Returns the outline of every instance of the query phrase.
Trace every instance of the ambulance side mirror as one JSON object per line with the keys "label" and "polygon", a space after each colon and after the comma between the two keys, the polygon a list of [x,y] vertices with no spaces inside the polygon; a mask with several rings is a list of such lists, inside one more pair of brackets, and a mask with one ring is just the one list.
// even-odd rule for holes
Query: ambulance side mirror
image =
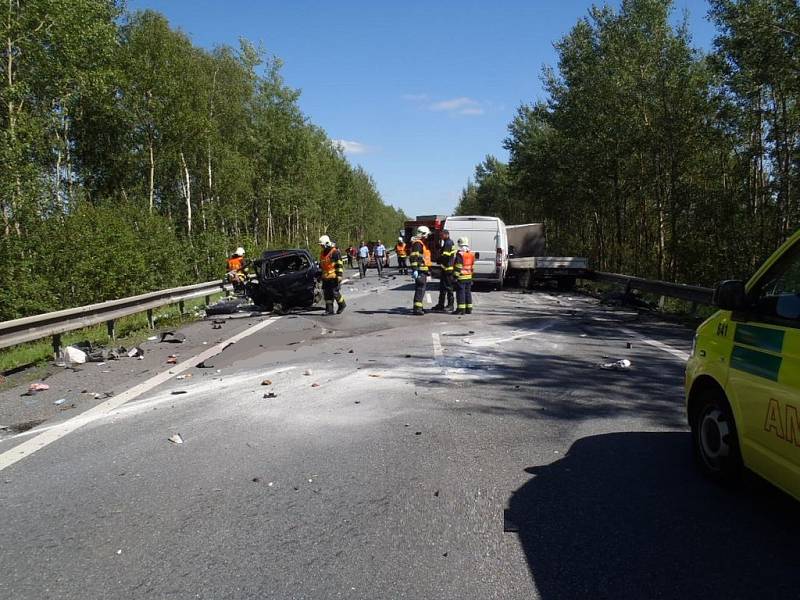
{"label": "ambulance side mirror", "polygon": [[717,285],[713,293],[712,304],[719,309],[731,311],[741,311],[750,308],[750,303],[747,294],[744,282],[739,280],[729,280],[721,282]]}

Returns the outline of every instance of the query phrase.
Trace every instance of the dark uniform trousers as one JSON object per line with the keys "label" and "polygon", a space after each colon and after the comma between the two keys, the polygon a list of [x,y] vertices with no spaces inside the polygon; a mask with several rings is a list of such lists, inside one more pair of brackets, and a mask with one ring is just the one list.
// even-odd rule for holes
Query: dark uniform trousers
{"label": "dark uniform trousers", "polygon": [[416,309],[423,309],[424,305],[424,300],[428,278],[428,273],[423,271],[419,271],[418,276],[415,280],[414,307]]}
{"label": "dark uniform trousers", "polygon": [[344,299],[341,293],[339,281],[338,277],[333,279],[322,279],[322,288],[327,312],[333,312],[333,308],[334,300],[340,306],[344,304]]}
{"label": "dark uniform trousers", "polygon": [[457,289],[456,293],[457,297],[457,308],[466,310],[471,312],[472,308],[472,297],[471,293],[473,280],[471,279],[458,279],[456,285]]}
{"label": "dark uniform trousers", "polygon": [[454,274],[452,270],[446,270],[442,269],[439,288],[438,306],[452,306],[454,298]]}

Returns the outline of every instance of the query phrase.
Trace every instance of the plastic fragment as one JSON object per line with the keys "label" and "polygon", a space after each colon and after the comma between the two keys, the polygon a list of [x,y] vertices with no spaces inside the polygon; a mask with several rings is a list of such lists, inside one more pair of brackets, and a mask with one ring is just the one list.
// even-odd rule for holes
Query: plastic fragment
{"label": "plastic fragment", "polygon": [[31,383],[28,388],[28,393],[31,395],[37,393],[41,391],[46,391],[50,389],[49,384],[39,383]]}
{"label": "plastic fragment", "polygon": [[66,399],[64,397],[53,402],[54,405],[61,405],[65,403],[66,401]]}
{"label": "plastic fragment", "polygon": [[268,379],[266,379],[261,382],[262,387],[263,386],[267,386],[272,385],[272,381]]}
{"label": "plastic fragment", "polygon": [[263,395],[264,400],[265,399],[270,399],[278,397],[276,396],[278,395],[274,392],[270,392]]}
{"label": "plastic fragment", "polygon": [[184,390],[176,390],[171,392],[171,395],[178,395],[185,394],[188,392]]}
{"label": "plastic fragment", "polygon": [[313,388],[320,387],[320,384],[318,383],[314,383],[310,386]]}
{"label": "plastic fragment", "polygon": [[174,444],[182,444],[183,440],[182,436],[178,433],[167,438],[169,442],[173,443]]}
{"label": "plastic fragment", "polygon": [[144,351],[139,347],[135,347],[133,348],[127,352],[127,356],[131,358],[140,357],[144,355]]}
{"label": "plastic fragment", "polygon": [[186,339],[185,335],[179,332],[168,331],[162,333],[161,336],[160,342],[177,343],[183,343]]}
{"label": "plastic fragment", "polygon": [[310,376],[312,375],[312,371],[310,369],[306,369],[303,374],[305,376]]}
{"label": "plastic fragment", "polygon": [[605,363],[600,365],[601,369],[608,370],[623,370],[631,368],[631,361],[627,359],[622,359],[617,361]]}
{"label": "plastic fragment", "polygon": [[167,360],[166,363],[169,364],[177,364],[177,356],[173,355],[170,355]]}

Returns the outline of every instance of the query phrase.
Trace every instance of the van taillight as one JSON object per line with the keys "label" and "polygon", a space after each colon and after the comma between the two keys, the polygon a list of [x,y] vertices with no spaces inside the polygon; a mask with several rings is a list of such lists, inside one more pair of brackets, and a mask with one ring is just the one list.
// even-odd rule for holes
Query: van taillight
{"label": "van taillight", "polygon": [[503,262],[503,252],[502,248],[497,248],[496,251],[496,265],[497,267],[501,267]]}

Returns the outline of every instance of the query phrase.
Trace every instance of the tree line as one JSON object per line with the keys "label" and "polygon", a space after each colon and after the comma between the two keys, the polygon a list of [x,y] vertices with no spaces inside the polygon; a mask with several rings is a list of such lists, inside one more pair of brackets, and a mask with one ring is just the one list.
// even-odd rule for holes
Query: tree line
{"label": "tree line", "polygon": [[226,255],[241,244],[252,257],[269,247],[312,246],[323,232],[344,245],[365,238],[392,239],[405,217],[401,211],[384,204],[371,177],[361,168],[350,165],[340,148],[298,108],[299,92],[283,82],[280,60],[244,38],[237,47],[200,48],[156,11],[125,14],[117,0],[10,0],[0,12],[0,214],[0,281],[0,320],[221,277]]}
{"label": "tree line", "polygon": [[493,214],[509,222],[545,222],[550,253],[588,256],[594,268],[681,282],[710,284],[724,277],[746,277],[787,237],[800,226],[800,7],[796,0],[709,0],[709,17],[717,28],[712,51],[706,54],[694,48],[686,21],[674,25],[673,2],[661,0],[622,0],[619,9],[597,5],[555,44],[559,62],[542,73],[546,99],[519,106],[503,144],[509,153],[508,164],[488,155],[461,193],[458,214]]}

